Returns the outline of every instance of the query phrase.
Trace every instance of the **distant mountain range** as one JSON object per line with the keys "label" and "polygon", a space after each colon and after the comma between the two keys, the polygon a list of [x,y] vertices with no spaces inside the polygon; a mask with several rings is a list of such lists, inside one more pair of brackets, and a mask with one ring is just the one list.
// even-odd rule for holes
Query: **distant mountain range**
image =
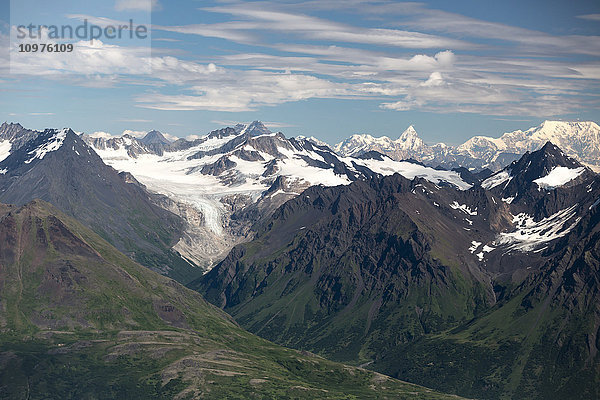
{"label": "distant mountain range", "polygon": [[399,162],[377,153],[364,153],[357,157],[341,157],[330,148],[314,139],[298,138],[287,138],[281,133],[272,132],[258,120],[250,124],[220,129],[192,141],[181,139],[171,143],[155,130],[141,139],[126,135],[114,138],[96,138],[85,135],[81,136],[100,156],[104,162],[118,170],[130,173],[150,191],[167,196],[159,204],[186,219],[189,223],[183,237],[173,248],[196,264],[208,268],[226,255],[233,245],[249,238],[251,226],[270,215],[276,208],[312,185],[346,185],[357,180],[365,180],[375,176],[401,173],[408,177],[423,176],[440,185],[450,185],[465,189],[471,186],[458,172],[438,170],[411,162]]}
{"label": "distant mountain range", "polygon": [[597,352],[600,316],[600,177],[548,141],[540,150],[529,152],[492,176],[464,191],[452,186],[441,187],[419,176],[409,179],[397,174],[330,188],[313,186],[279,208],[271,217],[257,226],[255,240],[236,246],[225,259],[204,276],[190,285],[229,313],[244,327],[270,340],[296,348],[316,352],[333,359],[367,365],[381,372],[422,384],[427,383],[442,391],[478,398],[589,398],[600,397],[600,356]]}
{"label": "distant mountain range", "polygon": [[600,127],[594,122],[589,121],[584,122],[546,121],[540,125],[524,131],[520,130],[505,133],[499,138],[476,136],[458,146],[451,146],[441,143],[427,146],[419,137],[412,125],[395,140],[385,137],[376,138],[367,134],[355,135],[333,146],[334,150],[344,156],[354,156],[371,151],[377,151],[387,155],[396,160],[409,159],[417,160],[433,166],[441,165],[447,168],[463,167],[477,169],[489,168],[494,171],[503,168],[526,152],[538,150],[548,141],[558,146],[570,156],[592,166],[600,167]]}

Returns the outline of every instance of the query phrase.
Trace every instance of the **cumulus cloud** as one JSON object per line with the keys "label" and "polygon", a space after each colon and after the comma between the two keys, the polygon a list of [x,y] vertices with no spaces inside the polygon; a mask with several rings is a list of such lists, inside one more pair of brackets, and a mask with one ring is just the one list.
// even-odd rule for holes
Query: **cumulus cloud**
{"label": "cumulus cloud", "polygon": [[89,137],[96,138],[110,139],[116,137],[111,134],[107,132],[101,131],[97,131],[88,135]]}
{"label": "cumulus cloud", "polygon": [[127,129],[122,132],[122,136],[124,135],[128,135],[137,138],[143,138],[147,133],[146,131],[142,131],[130,130]]}
{"label": "cumulus cloud", "polygon": [[444,80],[441,73],[439,72],[433,72],[426,81],[420,84],[420,86],[425,87],[429,87],[440,86],[444,84]]}

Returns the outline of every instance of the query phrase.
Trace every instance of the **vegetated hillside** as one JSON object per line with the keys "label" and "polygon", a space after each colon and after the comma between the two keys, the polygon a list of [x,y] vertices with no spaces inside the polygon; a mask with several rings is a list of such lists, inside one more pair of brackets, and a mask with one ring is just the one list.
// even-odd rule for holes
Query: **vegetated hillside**
{"label": "vegetated hillside", "polygon": [[152,201],[148,192],[140,185],[129,183],[112,168],[104,164],[101,158],[79,137],[71,129],[55,130],[51,129],[34,134],[25,130],[28,140],[23,143],[17,141],[18,135],[14,138],[11,152],[0,164],[0,202],[21,205],[38,198],[48,201],[66,213],[76,218],[138,262],[181,281],[186,282],[201,275],[202,271],[191,264],[171,249],[179,240],[187,223],[178,216],[155,205]]}
{"label": "vegetated hillside", "polygon": [[204,301],[200,295],[167,278],[136,264],[90,230],[45,202],[37,200],[21,207],[0,205],[0,399],[96,399],[286,398],[390,398],[442,399],[451,397],[363,370],[334,363],[313,355],[285,349],[243,331],[223,312]]}
{"label": "vegetated hillside", "polygon": [[[494,302],[493,289],[473,258],[460,255],[469,247],[470,239],[448,205],[456,192],[438,187],[422,179],[410,181],[398,175],[334,188],[312,187],[280,208],[269,222],[259,229],[255,240],[235,248],[225,260],[191,286],[201,291],[209,301],[224,308],[249,330],[280,343],[319,352],[334,359],[366,362],[391,349],[426,333],[443,329],[472,318]],[[438,211],[439,204],[444,204],[448,214]],[[429,194],[438,201],[426,199]]]}
{"label": "vegetated hillside", "polygon": [[[590,213],[584,216],[578,226],[563,240],[561,253],[544,264],[538,273],[533,274],[503,297],[501,301],[480,317],[441,333],[426,335],[414,343],[398,346],[396,350],[385,355],[373,365],[374,369],[415,382],[435,381],[436,389],[484,398],[544,399],[552,398],[571,399],[597,399],[600,395],[600,357],[598,353],[600,342],[600,216],[599,199],[590,208]],[[600,186],[600,180],[596,179],[595,184]]]}
{"label": "vegetated hillside", "polygon": [[254,241],[235,247],[228,257],[203,277],[189,285],[230,313],[242,326],[266,338],[300,349],[317,352],[333,359],[368,365],[378,371],[421,384],[428,382],[440,390],[478,398],[547,398],[557,392],[564,398],[594,398],[598,396],[600,360],[597,356],[599,320],[598,208],[600,200],[600,178],[548,142],[542,149],[524,156],[479,185],[465,191],[435,185],[417,177],[411,181],[396,175],[334,188],[312,187],[280,207],[270,220],[259,227]]}

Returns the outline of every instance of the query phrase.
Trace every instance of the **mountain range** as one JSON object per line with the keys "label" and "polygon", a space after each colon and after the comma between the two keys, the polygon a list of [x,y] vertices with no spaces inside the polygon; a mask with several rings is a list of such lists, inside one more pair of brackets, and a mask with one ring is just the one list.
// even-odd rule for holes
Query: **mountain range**
{"label": "mountain range", "polygon": [[187,224],[182,218],[156,205],[153,199],[156,195],[149,193],[131,177],[126,174],[121,174],[105,164],[99,156],[76,134],[70,129],[48,129],[42,132],[26,130],[17,124],[3,124],[0,128],[0,146],[7,150],[0,157],[0,201],[16,205],[23,205],[35,199],[41,199],[49,202],[67,214],[78,219],[135,260],[149,267],[183,281],[193,279],[201,274],[197,267],[171,249],[181,236]]}
{"label": "mountain range", "polygon": [[598,248],[600,177],[548,141],[539,151],[529,152],[482,182],[464,191],[452,186],[441,187],[419,176],[409,179],[397,174],[335,187],[313,186],[279,208],[271,217],[257,226],[255,240],[236,246],[224,260],[190,286],[202,292],[209,301],[230,313],[243,327],[270,340],[296,348],[316,352],[332,359],[364,365],[380,372],[421,384],[427,382],[438,390],[478,398],[597,398],[600,385],[598,342],[600,327],[600,269]]}
{"label": "mountain range", "polygon": [[308,353],[285,349],[250,334],[242,329],[226,314],[209,304],[197,293],[132,261],[92,231],[44,201],[37,200],[19,207],[0,204],[0,397],[4,399],[131,399],[316,398],[332,399],[353,398],[404,398],[415,396],[425,399],[448,399],[453,397],[365,370],[338,364]]}
{"label": "mountain range", "polygon": [[250,226],[267,217],[279,206],[312,185],[346,185],[354,181],[397,172],[410,176],[424,176],[438,184],[455,186],[465,189],[471,186],[457,172],[438,170],[411,162],[398,162],[380,154],[362,154],[357,157],[341,157],[327,146],[305,138],[286,138],[281,132],[273,133],[258,120],[250,124],[219,129],[192,141],[181,139],[170,143],[154,130],[141,140],[127,135],[110,139],[81,136],[100,156],[105,163],[120,171],[127,171],[148,190],[165,196],[158,204],[188,220],[187,228],[174,249],[190,261],[207,269],[223,258],[233,246],[251,235]]}
{"label": "mountain range", "polygon": [[476,136],[457,146],[451,146],[441,143],[430,145],[425,144],[411,125],[395,141],[385,136],[377,138],[367,134],[356,134],[332,147],[340,154],[346,156],[357,155],[371,151],[377,151],[397,160],[412,159],[434,166],[440,165],[449,168],[463,167],[470,169],[479,169],[488,168],[494,171],[503,168],[526,152],[538,150],[548,141],[558,146],[570,156],[594,167],[600,167],[600,127],[594,122],[545,121],[541,124],[524,131],[520,130],[504,133],[498,138]]}
{"label": "mountain range", "polygon": [[[0,126],[0,201],[16,206],[0,206],[0,327],[0,393],[12,398],[27,387],[35,393],[62,393],[73,385],[72,397],[83,398],[96,391],[106,398],[133,392],[137,397],[236,396],[256,389],[258,397],[407,397],[406,390],[435,399],[443,395],[368,372],[327,361],[313,353],[452,394],[480,398],[598,398],[600,383],[600,288],[599,220],[600,178],[588,166],[597,163],[598,125],[547,121],[539,127],[503,135],[500,139],[474,138],[462,146],[426,145],[411,128],[395,141],[361,136],[333,148],[314,138],[288,138],[257,121],[216,130],[193,140],[169,140],[157,130],[138,138],[128,135],[108,138],[76,133],[68,128],[37,131],[6,123]],[[236,322],[192,292],[156,272],[175,278],[233,316]],[[300,351],[285,350],[244,332],[236,323],[254,334]],[[73,382],[85,382],[94,376],[89,390]],[[53,374],[54,365],[67,365]]]}

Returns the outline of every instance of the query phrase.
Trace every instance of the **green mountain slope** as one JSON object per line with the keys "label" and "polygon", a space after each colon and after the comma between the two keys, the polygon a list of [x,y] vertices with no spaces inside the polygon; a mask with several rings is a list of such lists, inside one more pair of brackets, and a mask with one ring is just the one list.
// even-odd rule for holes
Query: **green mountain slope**
{"label": "green mountain slope", "polygon": [[333,359],[361,364],[373,361],[400,344],[410,342],[424,334],[441,331],[461,321],[468,321],[489,306],[491,290],[473,263],[457,257],[457,248],[469,248],[468,239],[458,231],[452,215],[437,218],[440,214],[418,189],[422,187],[441,197],[450,193],[422,180],[410,181],[397,175],[335,188],[312,187],[280,208],[269,223],[259,229],[255,241],[236,247],[225,260],[204,276],[190,285],[205,294],[208,300],[228,311],[240,324],[252,332],[284,345],[317,352]]}
{"label": "green mountain slope", "polygon": [[451,397],[367,371],[338,364],[313,355],[279,347],[242,330],[225,313],[209,304],[198,294],[133,262],[87,228],[42,201],[35,201],[20,208],[0,205],[0,398],[7,399],[156,399],[229,398],[330,398],[334,399],[395,398],[443,399]]}
{"label": "green mountain slope", "polygon": [[[474,398],[573,399],[597,399],[600,395],[600,210],[600,177],[588,173],[571,186],[545,191],[533,183],[512,203],[480,187],[461,192],[436,186],[418,178],[410,181],[396,175],[336,188],[313,187],[281,207],[271,218],[258,228],[254,241],[236,247],[223,262],[190,286],[205,294],[207,300],[229,312],[243,327],[263,337],[294,348],[316,352],[331,359],[354,363],[404,380],[433,386],[437,390]],[[516,251],[493,241],[506,225],[524,238],[543,237],[553,229],[563,233],[528,251]],[[530,233],[525,225],[511,226],[517,215],[539,215],[538,221],[569,207],[578,210],[570,217],[573,224],[554,220]],[[474,255],[484,242],[494,246]],[[526,156],[547,159],[543,151]]]}
{"label": "green mountain slope", "polygon": [[415,382],[435,382],[436,389],[484,398],[545,399],[551,398],[572,399],[596,399],[600,397],[600,357],[598,350],[600,343],[600,211],[597,205],[590,207],[590,213],[584,216],[576,229],[564,241],[565,248],[560,255],[546,263],[538,274],[532,275],[483,316],[451,330],[426,336],[409,346],[400,346],[375,363],[374,369]]}
{"label": "green mountain slope", "polygon": [[[4,203],[22,205],[39,198],[48,202],[89,227],[124,253],[143,265],[181,282],[187,282],[202,275],[202,270],[188,262],[172,249],[181,237],[186,222],[176,215],[153,204],[149,193],[129,177],[106,165],[98,155],[79,137],[71,129],[65,130],[63,142],[52,142],[62,135],[57,130],[48,130],[39,133],[0,162],[0,170],[5,170],[5,174],[0,174],[0,201]],[[52,144],[60,147],[46,154],[42,151]],[[31,157],[41,151],[44,157]]]}

